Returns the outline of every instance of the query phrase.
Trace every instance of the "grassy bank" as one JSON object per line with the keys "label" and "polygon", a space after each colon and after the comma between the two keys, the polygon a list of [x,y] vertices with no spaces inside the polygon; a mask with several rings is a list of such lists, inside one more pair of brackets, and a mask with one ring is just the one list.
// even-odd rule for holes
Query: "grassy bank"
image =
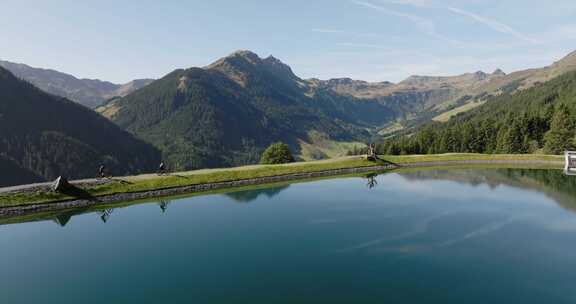
{"label": "grassy bank", "polygon": [[388,161],[399,164],[421,163],[432,162],[441,162],[464,161],[512,161],[510,162],[519,161],[535,161],[563,162],[564,160],[563,156],[551,155],[527,154],[483,154],[461,153],[454,153],[453,154],[423,155],[388,156],[382,157]]}
{"label": "grassy bank", "polygon": [[[120,193],[136,192],[179,187],[192,185],[213,183],[248,179],[302,173],[316,172],[339,169],[378,166],[388,161],[399,165],[406,164],[432,163],[462,161],[539,161],[560,162],[564,159],[559,156],[535,155],[493,155],[471,154],[444,154],[438,155],[382,156],[383,162],[377,163],[368,161],[361,157],[348,157],[321,161],[305,162],[282,165],[261,165],[222,169],[199,170],[186,172],[174,173],[167,176],[143,175],[127,177],[115,178],[109,183],[102,185],[85,187],[84,191],[86,195],[95,197]],[[78,198],[73,196],[45,191],[39,192],[12,193],[0,195],[0,207],[6,207],[40,203],[47,203]]]}

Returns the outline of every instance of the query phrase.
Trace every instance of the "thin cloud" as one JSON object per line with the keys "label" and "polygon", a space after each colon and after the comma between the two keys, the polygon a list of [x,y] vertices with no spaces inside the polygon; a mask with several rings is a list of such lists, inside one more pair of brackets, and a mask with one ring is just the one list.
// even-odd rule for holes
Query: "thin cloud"
{"label": "thin cloud", "polygon": [[441,34],[437,31],[435,23],[433,21],[423,18],[419,16],[409,14],[401,12],[363,1],[353,0],[352,2],[357,5],[361,6],[375,10],[394,16],[402,18],[407,19],[415,25],[419,30],[428,35],[434,38],[450,43],[459,47],[464,46],[461,42],[447,37]]}
{"label": "thin cloud", "polygon": [[337,45],[342,46],[354,47],[369,48],[378,49],[391,50],[392,48],[388,46],[377,45],[373,44],[362,43],[342,42],[341,43],[337,43]]}
{"label": "thin cloud", "polygon": [[380,2],[392,4],[408,5],[418,7],[430,7],[434,6],[432,2],[433,1],[427,0],[380,0]]}
{"label": "thin cloud", "polygon": [[322,33],[337,34],[342,34],[347,32],[342,30],[329,29],[315,28],[316,29],[312,29],[312,32]]}
{"label": "thin cloud", "polygon": [[517,38],[528,42],[534,44],[539,44],[539,42],[521,33],[510,26],[496,20],[487,18],[468,11],[467,11],[453,7],[447,7],[448,10],[452,12],[463,16],[468,17],[479,23],[489,27],[494,30],[502,33],[509,34]]}
{"label": "thin cloud", "polygon": [[453,13],[470,18],[475,21],[492,29],[498,32],[511,35],[521,40],[534,44],[540,44],[541,42],[530,37],[522,33],[510,26],[497,20],[485,17],[469,11],[450,6],[444,7],[440,7],[430,0],[379,0],[384,3],[406,5],[415,7],[436,8],[445,8]]}
{"label": "thin cloud", "polygon": [[343,30],[336,29],[322,28],[315,28],[310,31],[317,33],[326,34],[335,34],[348,35],[356,37],[378,37],[395,38],[399,38],[394,36],[388,35],[379,34],[370,32],[358,32]]}

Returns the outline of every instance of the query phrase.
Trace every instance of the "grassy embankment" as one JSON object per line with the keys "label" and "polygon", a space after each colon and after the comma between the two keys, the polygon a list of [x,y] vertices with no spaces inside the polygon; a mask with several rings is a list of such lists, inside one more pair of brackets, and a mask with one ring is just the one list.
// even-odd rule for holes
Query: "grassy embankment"
{"label": "grassy embankment", "polygon": [[[304,162],[282,165],[260,165],[223,169],[199,170],[172,174],[167,176],[145,175],[116,178],[111,183],[82,189],[92,196],[101,196],[119,193],[135,192],[178,187],[191,185],[212,183],[247,179],[301,173],[314,172],[346,168],[367,167],[379,165],[378,163],[368,161],[361,157],[345,157],[341,158],[321,161]],[[381,159],[400,165],[404,164],[449,162],[475,160],[489,161],[493,160],[518,161],[555,161],[560,162],[564,159],[560,156],[538,155],[493,155],[471,154],[444,154],[439,155],[385,156]],[[0,194],[0,207],[16,206],[37,203],[45,203],[73,199],[73,196],[51,192]]]}

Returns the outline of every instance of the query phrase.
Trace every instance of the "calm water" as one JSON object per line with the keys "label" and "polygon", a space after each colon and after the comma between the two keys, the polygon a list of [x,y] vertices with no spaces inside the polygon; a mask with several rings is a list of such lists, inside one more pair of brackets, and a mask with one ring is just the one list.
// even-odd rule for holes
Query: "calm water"
{"label": "calm water", "polygon": [[575,177],[567,177],[556,171],[534,170],[455,170],[383,174],[378,176],[335,179],[225,194],[200,196],[75,215],[71,213],[45,216],[45,220],[0,226],[0,303],[407,303],[576,303],[576,215],[572,210],[576,205]]}

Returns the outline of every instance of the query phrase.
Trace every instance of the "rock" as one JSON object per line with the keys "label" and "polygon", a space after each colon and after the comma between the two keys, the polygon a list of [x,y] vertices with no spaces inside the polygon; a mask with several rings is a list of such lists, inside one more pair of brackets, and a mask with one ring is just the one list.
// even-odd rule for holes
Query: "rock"
{"label": "rock", "polygon": [[59,176],[54,182],[52,186],[52,190],[56,192],[61,192],[66,190],[70,188],[71,186],[67,179],[65,177]]}

